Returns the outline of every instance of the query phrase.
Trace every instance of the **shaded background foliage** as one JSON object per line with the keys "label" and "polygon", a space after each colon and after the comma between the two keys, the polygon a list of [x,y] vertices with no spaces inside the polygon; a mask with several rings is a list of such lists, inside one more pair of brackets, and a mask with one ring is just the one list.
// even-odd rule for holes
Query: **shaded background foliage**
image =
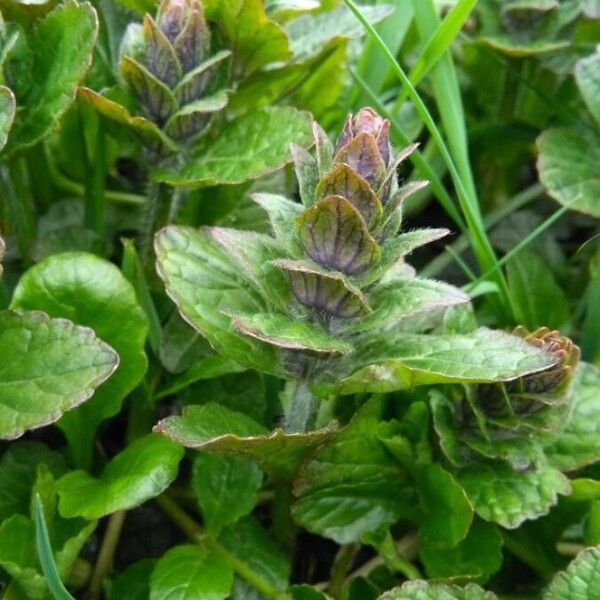
{"label": "shaded background foliage", "polygon": [[[184,2],[158,6],[148,0],[43,1],[34,4],[0,0],[0,257],[0,541],[0,587],[3,598],[196,598],[200,599],[539,598],[597,597],[600,533],[600,261],[597,235],[600,204],[600,12],[594,0],[400,0],[356,6],[328,0],[207,0],[201,9]],[[289,260],[276,245],[289,242],[293,260],[313,260],[298,251],[291,215],[304,210],[309,224],[318,179],[336,187],[327,167],[307,176],[329,148],[319,130],[314,157],[312,117],[334,141],[347,119],[368,105],[388,120],[393,151],[420,144],[396,169],[403,198],[401,239],[427,229],[450,230],[450,237],[430,234],[401,268],[402,295],[419,306],[394,330],[376,329],[366,366],[380,369],[346,381],[332,361],[328,377],[297,381],[281,357],[281,338],[303,351],[346,352],[356,337],[294,329],[277,297],[280,281],[260,270],[272,258]],[[308,431],[278,430],[296,400],[323,395]],[[375,300],[370,283],[337,274],[345,289]],[[206,292],[215,281],[235,300],[232,314]],[[384,379],[372,348],[396,360]],[[535,363],[543,375],[528,375],[517,349],[530,360],[553,361]],[[155,231],[169,222],[172,235],[159,237],[157,258],[151,245]],[[528,330],[522,343],[506,334],[519,324]],[[191,38],[201,40],[191,55],[181,52]],[[385,247],[375,218],[368,230]],[[435,293],[451,308],[432,310]],[[448,356],[434,363],[442,339]],[[389,305],[403,311],[398,289]],[[313,319],[296,306],[292,318]]]}

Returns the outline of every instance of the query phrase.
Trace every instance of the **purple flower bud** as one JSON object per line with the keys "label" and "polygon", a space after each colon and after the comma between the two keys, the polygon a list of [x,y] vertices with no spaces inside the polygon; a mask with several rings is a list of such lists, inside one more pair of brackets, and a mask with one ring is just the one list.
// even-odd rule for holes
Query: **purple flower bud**
{"label": "purple flower bud", "polygon": [[379,116],[372,108],[367,107],[360,110],[354,117],[349,116],[346,121],[343,129],[336,143],[335,151],[336,155],[340,149],[350,143],[352,139],[362,133],[367,133],[375,139],[376,145],[386,167],[389,165],[391,152],[389,138],[389,121]]}
{"label": "purple flower bud", "polygon": [[172,43],[181,32],[185,24],[189,10],[189,0],[164,0],[159,7],[157,18],[158,24],[161,30]]}
{"label": "purple flower bud", "polygon": [[569,384],[580,356],[579,348],[569,338],[561,335],[558,331],[543,327],[531,332],[522,327],[518,327],[514,333],[525,340],[529,344],[539,348],[552,356],[555,360],[555,365],[541,372],[523,377],[521,383],[523,390],[528,393],[550,393]]}
{"label": "purple flower bud", "polygon": [[209,46],[209,32],[204,17],[202,6],[197,0],[163,0],[157,15],[158,26],[171,43],[181,64],[182,72],[187,73],[199,65],[205,59]]}

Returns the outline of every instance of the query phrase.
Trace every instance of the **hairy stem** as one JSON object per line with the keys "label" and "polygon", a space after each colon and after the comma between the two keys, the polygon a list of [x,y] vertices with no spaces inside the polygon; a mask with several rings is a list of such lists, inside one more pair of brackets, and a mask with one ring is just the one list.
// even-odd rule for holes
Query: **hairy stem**
{"label": "hairy stem", "polygon": [[300,433],[308,431],[313,424],[317,407],[317,401],[305,381],[300,380],[298,381],[290,382],[291,391],[286,400],[286,405],[284,409],[285,416],[284,417],[283,427],[286,432],[293,433]]}
{"label": "hairy stem", "polygon": [[296,528],[293,520],[291,516],[291,508],[293,501],[293,496],[290,482],[284,481],[275,485],[273,501],[272,524],[272,532],[275,537],[283,548],[292,549],[296,532]]}
{"label": "hairy stem", "polygon": [[247,564],[228,550],[213,537],[204,533],[200,525],[191,517],[172,499],[167,494],[163,494],[154,499],[166,515],[191,539],[197,542],[201,542],[212,551],[222,557],[233,569],[237,574],[268,598],[275,600],[293,600],[289,594],[280,591]]}
{"label": "hairy stem", "polygon": [[176,220],[183,205],[187,197],[187,191],[181,188],[174,188],[172,191],[169,209],[168,218],[168,223],[172,223]]}
{"label": "hairy stem", "polygon": [[90,600],[97,600],[101,597],[102,587],[102,582],[106,574],[110,572],[113,566],[116,549],[118,545],[126,514],[126,511],[121,510],[114,513],[110,516],[106,530],[92,576],[89,588],[89,596]]}
{"label": "hairy stem", "polygon": [[148,186],[147,200],[144,209],[143,219],[140,240],[140,257],[143,264],[147,266],[151,253],[152,242],[163,188],[161,183],[151,181]]}

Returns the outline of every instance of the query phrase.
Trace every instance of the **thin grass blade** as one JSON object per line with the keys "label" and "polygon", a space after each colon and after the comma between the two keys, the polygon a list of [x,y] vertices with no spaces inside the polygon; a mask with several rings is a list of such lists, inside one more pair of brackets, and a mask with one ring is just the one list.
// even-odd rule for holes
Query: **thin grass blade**
{"label": "thin grass blade", "polygon": [[46,524],[42,503],[39,494],[36,494],[34,501],[35,517],[36,547],[38,558],[50,592],[55,600],[75,600],[63,585],[56,566]]}

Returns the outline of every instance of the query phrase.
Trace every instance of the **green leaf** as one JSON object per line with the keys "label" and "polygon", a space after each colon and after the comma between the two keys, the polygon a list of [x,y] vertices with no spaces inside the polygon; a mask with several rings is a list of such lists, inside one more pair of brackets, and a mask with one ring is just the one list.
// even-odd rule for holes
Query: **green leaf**
{"label": "green leaf", "polygon": [[80,87],[78,90],[78,96],[88,103],[102,115],[114,121],[131,129],[135,136],[144,144],[154,149],[161,150],[165,149],[173,151],[177,149],[173,141],[164,134],[156,124],[142,116],[133,115],[123,106],[117,102],[94,91],[86,87]]}
{"label": "green leaf", "polygon": [[329,600],[331,597],[306,584],[296,585],[290,587],[289,591],[291,595],[294,600]]}
{"label": "green leaf", "polygon": [[251,315],[238,315],[233,320],[235,327],[242,333],[276,346],[289,349],[326,354],[346,354],[352,350],[351,344],[335,336],[328,334],[324,328],[317,324],[310,321],[304,321],[281,314],[267,313],[256,313]]}
{"label": "green leaf", "polygon": [[235,331],[231,326],[229,315],[244,313],[263,312],[266,307],[260,295],[249,287],[239,285],[239,269],[226,254],[220,244],[206,231],[189,228],[169,226],[158,233],[155,242],[158,272],[165,283],[167,293],[176,304],[183,318],[208,339],[212,346],[221,354],[239,363],[261,371],[278,374],[275,349],[254,339]]}
{"label": "green leaf", "polygon": [[33,523],[26,517],[19,515],[15,515],[0,525],[0,567],[6,571],[13,579],[19,589],[24,593],[26,598],[36,599],[47,598],[47,590],[44,578],[38,571],[35,554],[34,539],[35,532]]}
{"label": "green leaf", "polygon": [[352,373],[340,382],[326,380],[322,383],[333,385],[338,392],[343,394],[367,390],[377,392],[390,391],[441,382],[475,382],[508,381],[529,373],[537,372],[554,364],[554,359],[514,336],[503,332],[481,328],[469,334],[453,335],[410,334],[392,330],[382,339],[380,334],[365,335],[356,342],[356,352],[340,360],[340,368]]}
{"label": "green leaf", "polygon": [[320,267],[310,261],[277,260],[272,263],[284,272],[293,294],[298,301],[313,312],[324,313],[341,319],[356,318],[372,311],[360,290],[349,282],[342,274]]}
{"label": "green leaf", "polygon": [[377,435],[377,428],[383,409],[381,398],[375,398],[357,413],[349,425],[338,433],[334,439],[316,452],[304,465],[296,481],[294,490],[297,500],[293,507],[293,516],[298,523],[310,531],[330,538],[341,544],[359,540],[362,534],[389,526],[402,515],[409,516],[413,511],[415,502],[409,483],[408,474],[388,451]]}
{"label": "green leaf", "polygon": [[[285,29],[290,41],[294,62],[300,62],[318,53],[323,46],[335,39],[346,38],[358,38],[364,36],[364,29],[348,9],[343,5],[332,10],[315,14],[304,14],[286,23]],[[395,8],[391,5],[382,5],[378,6],[359,6],[362,13],[373,24],[381,21],[392,13]]]}
{"label": "green leaf", "polygon": [[7,87],[0,84],[0,151],[3,149],[7,141],[8,135],[14,120],[16,109],[16,102],[13,92]]}
{"label": "green leaf", "polygon": [[[32,504],[32,519],[18,514],[5,521],[0,528],[0,566],[9,573],[20,590],[22,590],[26,598],[38,598],[46,600],[48,596],[47,584],[52,589],[61,588],[61,580],[67,578],[77,557],[96,526],[96,522],[88,522],[81,519],[62,519],[56,512],[56,497],[54,480],[50,472],[44,465],[40,465],[33,490],[35,500]],[[47,580],[40,572],[36,549],[46,576],[48,567],[55,572]],[[45,512],[45,524],[41,523],[41,503]],[[46,541],[36,537],[45,533]],[[41,525],[47,525],[44,532]],[[45,541],[43,549],[41,541]]]}
{"label": "green leaf", "polygon": [[166,133],[178,141],[184,141],[194,139],[201,134],[208,125],[213,114],[221,110],[227,105],[228,97],[225,90],[220,90],[212,95],[198,99],[186,105],[170,117],[165,126]]}
{"label": "green leaf", "polygon": [[216,22],[229,42],[228,47],[232,49],[233,57],[233,74],[238,79],[242,79],[269,63],[285,61],[290,58],[291,53],[288,47],[287,37],[281,26],[267,16],[264,5],[260,0],[208,0],[204,2],[207,18]]}
{"label": "green leaf", "polygon": [[224,526],[234,524],[242,517],[250,513],[256,504],[258,491],[262,482],[262,472],[258,465],[254,462],[245,458],[205,453],[199,453],[193,458],[192,477],[191,486],[198,500],[203,516],[203,522],[207,530],[212,533],[217,532]]}
{"label": "green leaf", "polygon": [[140,98],[149,117],[154,122],[164,123],[177,109],[177,101],[171,89],[156,77],[145,67],[136,61],[125,55],[120,62],[120,73],[124,81],[134,92],[137,97]]}
{"label": "green leaf", "polygon": [[225,125],[216,138],[202,139],[184,166],[175,165],[171,168],[156,169],[153,173],[154,179],[179,187],[193,187],[243,183],[278,170],[290,161],[289,144],[293,142],[302,145],[310,145],[311,138],[309,114],[289,107],[274,107],[250,112]]}
{"label": "green leaf", "polygon": [[178,465],[184,453],[182,448],[160,436],[150,434],[135,441],[110,461],[97,479],[80,470],[71,472],[61,478],[56,485],[59,496],[59,506],[61,514],[66,517],[79,516],[90,519],[96,519],[120,510],[126,510],[139,505],[163,492],[177,475]]}
{"label": "green leaf", "polygon": [[156,564],[156,560],[152,559],[143,559],[129,566],[123,571],[118,573],[106,584],[106,594],[107,600],[148,600],[150,593],[150,578]]}
{"label": "green leaf", "polygon": [[451,474],[443,469],[440,465],[434,464],[420,470],[417,475],[417,489],[423,510],[423,515],[419,531],[419,537],[421,542],[426,545],[434,545],[451,548],[457,545],[467,534],[473,518],[473,509],[464,491]]}
{"label": "green leaf", "polygon": [[278,241],[283,245],[290,247],[294,233],[293,223],[295,218],[302,212],[302,205],[292,201],[280,195],[265,193],[256,193],[251,196],[253,200],[263,208],[267,212],[273,233]]}
{"label": "green leaf", "polygon": [[144,349],[148,328],[146,316],[138,303],[135,291],[116,266],[96,256],[80,252],[71,252],[51,256],[25,272],[15,290],[11,306],[18,308],[43,310],[53,317],[63,317],[93,329],[98,337],[111,345],[121,357],[119,367],[109,381],[99,388],[90,402],[61,420],[59,425],[66,435],[77,461],[82,465],[89,465],[95,431],[100,423],[120,410],[123,399],[141,382],[147,367],[147,360]]}
{"label": "green leaf", "polygon": [[384,276],[388,272],[399,266],[401,259],[420,247],[442,238],[449,234],[449,230],[440,228],[425,228],[417,230],[409,231],[389,238],[383,243],[381,259],[377,265],[370,271],[357,278],[360,283],[366,285],[375,281]]}
{"label": "green leaf", "polygon": [[286,434],[280,428],[269,434],[268,430],[244,414],[230,410],[218,404],[210,403],[205,405],[185,407],[181,416],[168,417],[157,424],[155,430],[184,446],[201,450],[255,459],[275,479],[288,479],[293,476],[306,456],[334,434],[334,430],[328,429],[305,433]]}
{"label": "green leaf", "polygon": [[597,50],[594,54],[581,59],[576,63],[574,73],[579,89],[588,108],[600,129],[600,51]]}
{"label": "green leaf", "polygon": [[291,568],[289,557],[270,536],[256,518],[249,516],[223,531],[219,538],[219,542],[277,589],[283,591],[287,588]]}
{"label": "green leaf", "polygon": [[494,459],[500,459],[510,464],[513,468],[521,470],[529,466],[537,463],[544,458],[542,445],[537,436],[529,435],[510,435],[509,430],[505,430],[506,435],[496,435],[491,438],[485,436],[478,427],[464,427],[463,405],[456,403],[445,396],[438,390],[431,390],[429,393],[435,430],[439,437],[441,449],[454,466],[467,466],[475,460],[480,460],[482,456]]}
{"label": "green leaf", "polygon": [[0,524],[14,514],[28,515],[30,509],[31,489],[36,479],[38,466],[44,464],[55,477],[63,475],[67,469],[65,459],[59,454],[51,450],[42,443],[30,441],[20,441],[10,445],[0,460]]}
{"label": "green leaf", "polygon": [[600,593],[600,546],[595,546],[584,550],[578,554],[565,571],[557,573],[544,595],[544,600],[565,600],[569,599],[586,600],[594,600]]}
{"label": "green leaf", "polygon": [[19,109],[14,123],[9,142],[11,152],[33,145],[55,129],[61,117],[75,98],[77,84],[82,80],[90,65],[98,26],[96,12],[89,2],[78,3],[72,0],[68,0],[58,6],[44,18],[38,21],[28,37],[27,42],[33,58],[31,70],[31,85],[21,91],[17,81],[13,87]]}
{"label": "green leaf", "polygon": [[193,598],[200,600],[222,600],[228,597],[233,581],[233,570],[222,557],[210,552],[201,542],[193,545],[176,546],[170,550],[159,559],[151,577],[149,600],[185,600]]}
{"label": "green leaf", "polygon": [[537,2],[515,2],[511,3],[487,2],[480,6],[482,25],[479,40],[495,49],[512,57],[525,57],[554,52],[569,45],[569,41],[564,34],[558,38],[558,32],[579,14],[579,3],[562,3],[544,0]]}
{"label": "green leaf", "polygon": [[90,329],[78,326],[64,319],[51,319],[42,312],[25,312],[1,311],[0,316],[0,369],[2,376],[0,387],[0,439],[15,439],[27,430],[44,426],[57,421],[63,413],[74,408],[90,398],[96,388],[110,376],[118,365],[119,359],[113,349],[96,337]]}
{"label": "green leaf", "polygon": [[475,584],[470,584],[463,588],[453,585],[449,585],[437,583],[431,583],[423,581],[408,581],[400,587],[390,591],[380,596],[379,600],[497,600],[496,595],[491,592],[487,592]]}
{"label": "green leaf", "polygon": [[182,373],[172,378],[158,388],[154,395],[154,399],[157,400],[176,394],[176,393],[189,388],[193,384],[198,382],[221,377],[225,375],[241,373],[247,369],[224,357],[215,354],[200,359],[189,368]]}
{"label": "green leaf", "polygon": [[271,270],[270,277],[265,277],[266,265],[284,254],[284,248],[273,237],[262,233],[222,227],[212,227],[207,229],[208,234],[222,245],[232,260],[239,265],[239,277],[259,289],[266,300],[283,310],[288,306],[289,292],[284,279],[280,274]]}
{"label": "green leaf", "polygon": [[507,276],[509,285],[515,305],[517,322],[531,330],[544,326],[554,329],[560,329],[564,327],[570,318],[570,309],[565,294],[544,260],[533,252],[523,249],[507,264]]}
{"label": "green leaf", "polygon": [[375,308],[371,313],[363,317],[348,329],[353,332],[361,332],[380,327],[389,328],[403,320],[423,313],[455,305],[469,303],[469,297],[456,287],[444,283],[426,279],[412,278],[414,279],[397,279],[389,283],[384,283],[375,287],[369,296],[369,302]]}
{"label": "green leaf", "polygon": [[553,466],[564,471],[571,471],[596,462],[600,457],[600,370],[595,366],[585,363],[580,363],[576,372],[571,410],[570,415],[563,430],[543,436],[546,442],[545,453]]}
{"label": "green leaf", "polygon": [[562,205],[567,205],[571,209],[600,218],[600,175],[597,168],[600,160],[600,139],[591,132],[583,133],[568,128],[555,128],[543,132],[537,142],[539,151],[538,166],[540,180],[546,188],[549,194]]}
{"label": "green leaf", "polygon": [[561,473],[551,467],[543,466],[535,470],[520,472],[514,470],[504,462],[489,462],[462,469],[457,475],[459,482],[465,490],[477,513],[482,518],[510,529],[516,528],[527,520],[535,519],[548,513],[557,502],[559,494],[569,494],[571,489],[568,479]]}
{"label": "green leaf", "polygon": [[115,0],[122,6],[129,10],[134,11],[142,15],[146,13],[150,13],[156,9],[156,4],[151,0]]}
{"label": "green leaf", "polygon": [[483,583],[502,566],[503,559],[502,552],[502,537],[495,525],[476,518],[473,523],[466,537],[453,547],[449,548],[423,541],[420,547],[420,557],[426,569],[428,576],[432,578],[446,578],[461,577]]}

